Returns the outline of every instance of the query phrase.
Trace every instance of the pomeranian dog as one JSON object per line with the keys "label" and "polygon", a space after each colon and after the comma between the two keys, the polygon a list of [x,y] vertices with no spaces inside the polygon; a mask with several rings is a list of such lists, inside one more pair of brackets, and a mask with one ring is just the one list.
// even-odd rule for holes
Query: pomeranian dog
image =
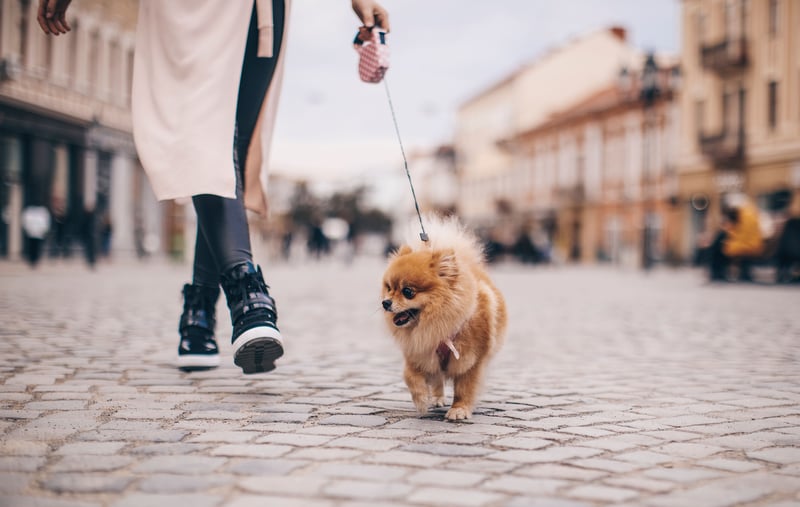
{"label": "pomeranian dog", "polygon": [[482,248],[476,237],[469,233],[455,218],[428,217],[426,229],[430,239],[426,242],[419,240],[407,242],[392,254],[383,277],[382,304],[389,329],[402,350],[405,360],[404,379],[418,412],[422,415],[432,406],[441,407],[445,405],[444,387],[446,380],[453,380],[454,399],[446,415],[447,420],[463,420],[471,417],[487,364],[503,343],[507,320],[505,300],[487,274]]}

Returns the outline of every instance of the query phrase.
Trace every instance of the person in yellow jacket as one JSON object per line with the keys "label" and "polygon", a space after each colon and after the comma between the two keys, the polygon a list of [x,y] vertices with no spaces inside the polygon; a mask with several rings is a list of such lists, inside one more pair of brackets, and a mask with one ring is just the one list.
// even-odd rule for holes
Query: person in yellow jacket
{"label": "person in yellow jacket", "polygon": [[739,278],[744,281],[751,281],[750,266],[750,260],[763,254],[764,248],[764,241],[760,227],[758,210],[750,200],[740,195],[729,196],[728,201],[723,209],[723,221],[720,234],[711,246],[711,257],[710,276],[712,280],[727,281],[727,272],[731,262],[737,261],[739,265]]}

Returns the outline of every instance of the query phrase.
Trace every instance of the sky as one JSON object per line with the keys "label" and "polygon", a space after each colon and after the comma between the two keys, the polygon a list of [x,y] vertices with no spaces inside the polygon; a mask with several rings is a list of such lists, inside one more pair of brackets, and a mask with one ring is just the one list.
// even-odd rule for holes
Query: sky
{"label": "sky", "polygon": [[[390,12],[391,31],[388,38],[392,59],[386,78],[406,153],[452,141],[456,111],[460,104],[530,61],[534,61],[550,49],[565,45],[570,39],[611,26],[625,26],[632,44],[641,49],[677,54],[680,48],[680,0],[497,0],[481,2],[474,0],[384,0],[380,3]],[[351,44],[359,23],[348,0],[293,0],[289,23],[285,74],[273,144],[272,170],[285,175],[333,181],[364,173],[402,167],[402,159],[383,83],[370,85],[359,80],[357,70],[358,57]]]}

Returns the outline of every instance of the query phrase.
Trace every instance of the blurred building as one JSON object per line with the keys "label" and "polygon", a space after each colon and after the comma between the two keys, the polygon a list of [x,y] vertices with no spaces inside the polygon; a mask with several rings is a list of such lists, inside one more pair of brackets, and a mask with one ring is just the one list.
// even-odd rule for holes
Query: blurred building
{"label": "blurred building", "polygon": [[[675,167],[678,119],[678,107],[674,97],[677,66],[675,59],[653,58],[634,62],[637,66],[623,68],[618,80],[537,125],[500,142],[515,157],[510,174],[513,190],[507,197],[514,214],[523,218],[522,225],[542,243],[552,245],[559,254],[569,260],[587,262],[606,260],[632,265],[661,260],[665,255],[669,211],[677,190]],[[643,65],[646,61],[654,67],[646,74]]]}
{"label": "blurred building", "polygon": [[102,233],[115,254],[154,252],[169,247],[163,228],[164,208],[156,202],[137,159],[131,133],[130,102],[135,27],[138,5],[136,0],[75,0],[67,13],[72,30],[69,34],[57,37],[44,35],[36,20],[38,2],[31,0],[0,0],[0,176],[3,184],[0,188],[0,257],[13,258],[20,256],[22,235],[19,218],[22,208],[33,205],[47,207],[53,218],[49,241],[51,252],[68,253],[88,242],[98,247],[102,246]]}
{"label": "blurred building", "polygon": [[455,148],[460,185],[459,212],[471,224],[493,231],[493,239],[508,244],[524,233],[533,236],[535,244],[552,252],[556,258],[580,261],[609,260],[642,266],[666,258],[671,219],[670,207],[677,193],[676,161],[679,113],[675,95],[678,83],[678,59],[662,56],[650,58],[628,43],[625,30],[614,26],[577,39],[523,67],[465,103],[459,111]]}
{"label": "blurred building", "polygon": [[515,181],[514,163],[520,161],[513,152],[497,143],[502,140],[511,138],[548,120],[554,114],[614,83],[620,67],[633,63],[638,54],[626,43],[626,32],[620,28],[609,28],[578,38],[526,65],[485,89],[461,105],[457,113],[456,130],[454,141],[457,169],[460,181],[459,211],[464,219],[476,225],[489,225],[496,221],[498,208],[503,209],[507,201],[513,200],[512,195],[521,191],[521,182]]}
{"label": "blurred building", "polygon": [[683,234],[674,238],[674,249],[688,259],[697,247],[698,238],[718,224],[720,203],[725,193],[742,191],[761,203],[773,190],[792,189],[795,201],[800,200],[800,29],[800,2],[793,0],[684,0],[682,16],[682,58],[683,80],[680,166],[679,171],[680,219],[684,225]]}
{"label": "blurred building", "polygon": [[[454,148],[450,145],[442,145],[426,150],[412,153],[409,160],[410,169],[421,212],[425,213],[432,212],[444,215],[451,214],[457,210],[458,188],[458,178],[456,172]],[[413,201],[410,188],[408,188],[406,201],[409,215],[414,214]]]}

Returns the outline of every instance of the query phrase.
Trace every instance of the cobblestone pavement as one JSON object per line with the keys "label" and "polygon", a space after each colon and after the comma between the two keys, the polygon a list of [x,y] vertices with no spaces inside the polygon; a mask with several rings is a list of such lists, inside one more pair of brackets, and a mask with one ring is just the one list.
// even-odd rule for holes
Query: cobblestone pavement
{"label": "cobblestone pavement", "polygon": [[649,275],[605,269],[497,267],[492,273],[509,302],[510,324],[506,347],[495,360],[474,418],[465,424],[443,421],[444,409],[418,418],[401,378],[401,356],[383,326],[378,296],[382,262],[368,259],[349,266],[336,262],[268,267],[266,275],[276,297],[288,350],[275,372],[245,377],[232,363],[226,339],[229,322],[220,301],[223,366],[213,371],[184,373],[173,367],[181,285],[188,270],[185,266],[128,264],[102,265],[92,273],[79,264],[45,265],[33,273],[20,264],[0,264],[0,505],[54,507],[176,505],[240,507],[274,505],[293,507],[435,505],[532,507],[625,506],[800,506],[800,289],[751,285],[706,286],[697,272],[660,270]]}

